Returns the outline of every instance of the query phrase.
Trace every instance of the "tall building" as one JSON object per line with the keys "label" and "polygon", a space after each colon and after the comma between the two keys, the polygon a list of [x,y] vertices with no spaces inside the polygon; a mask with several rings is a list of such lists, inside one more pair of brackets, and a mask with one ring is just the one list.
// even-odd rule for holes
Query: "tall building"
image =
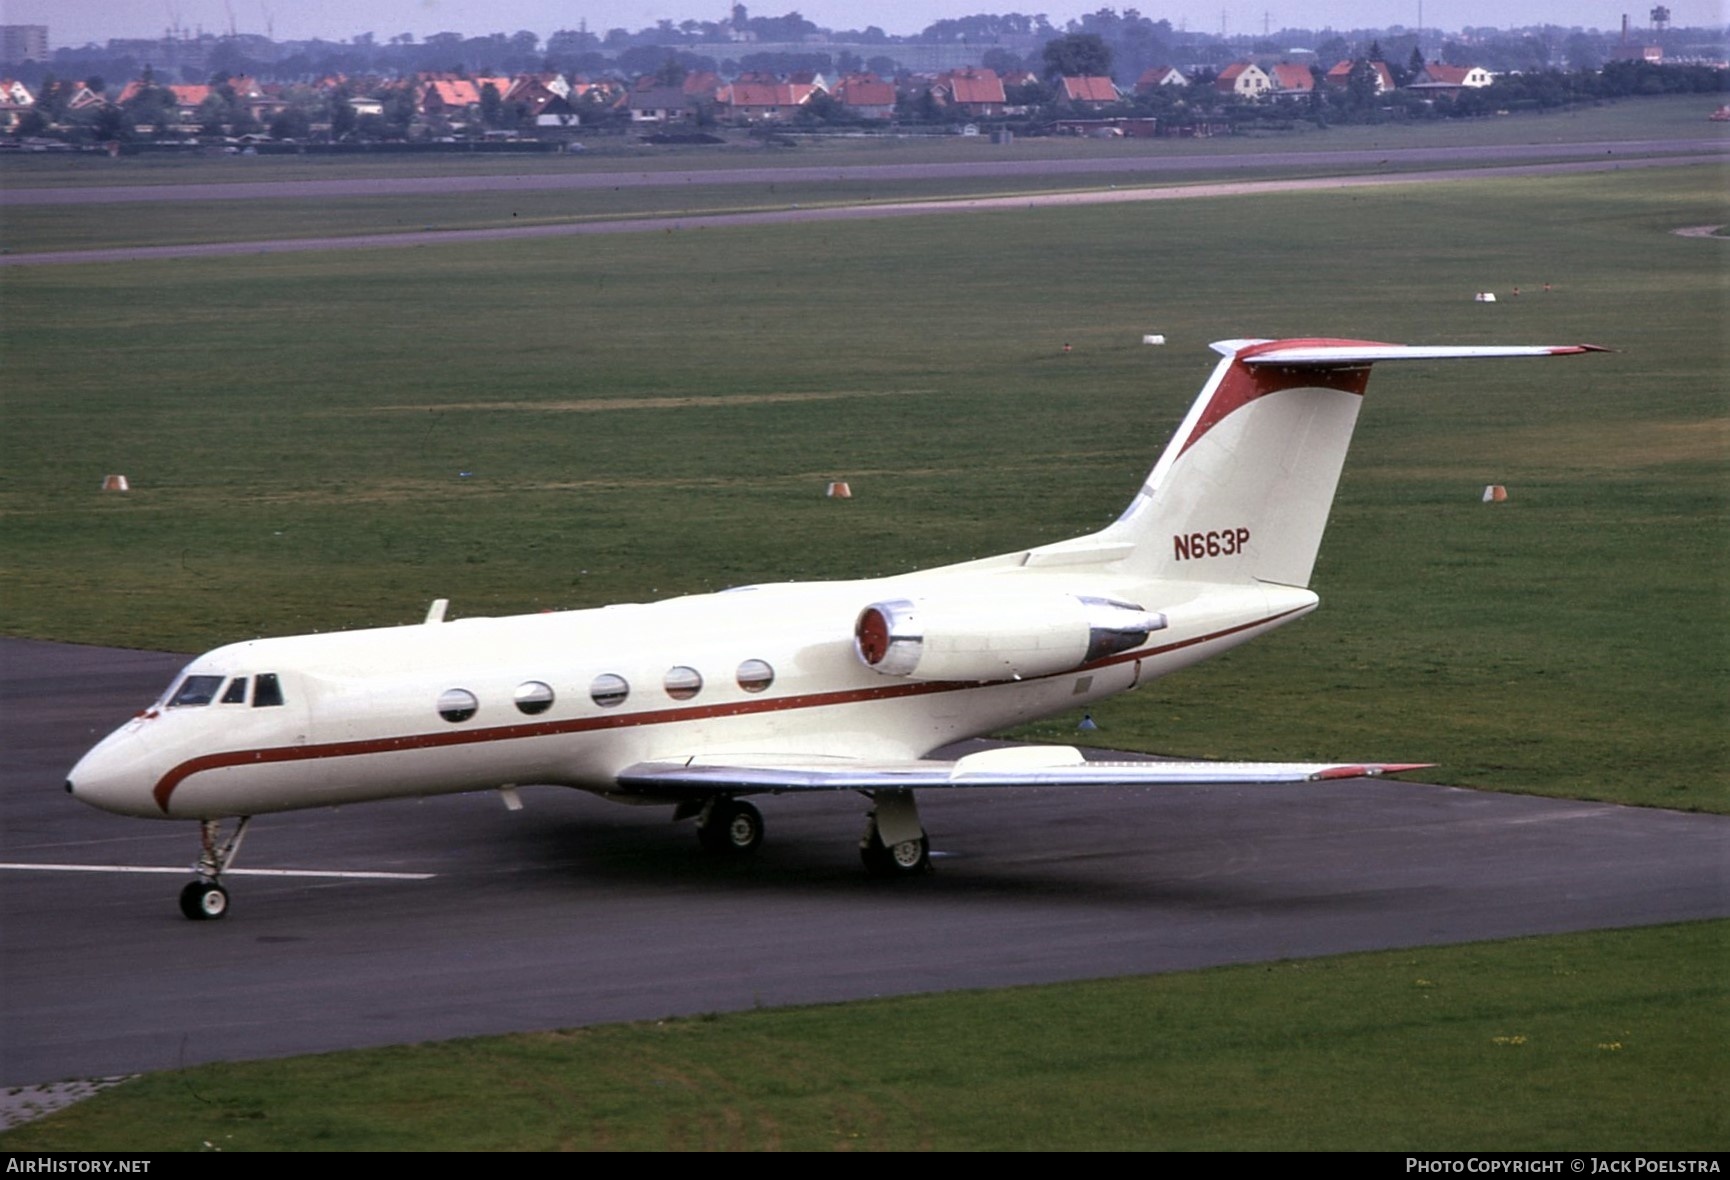
{"label": "tall building", "polygon": [[0,61],[11,63],[22,62],[26,60],[45,61],[48,57],[48,27],[44,25],[0,25]]}

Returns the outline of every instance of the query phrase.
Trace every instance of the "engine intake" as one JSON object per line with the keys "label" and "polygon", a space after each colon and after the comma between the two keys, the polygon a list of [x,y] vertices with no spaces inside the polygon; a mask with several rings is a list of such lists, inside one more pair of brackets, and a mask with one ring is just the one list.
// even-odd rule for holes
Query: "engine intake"
{"label": "engine intake", "polygon": [[855,625],[855,649],[861,661],[879,673],[923,680],[1003,681],[1061,673],[1144,644],[1151,633],[1168,626],[1165,616],[1119,600],[1065,594],[1019,595],[886,600],[865,607]]}

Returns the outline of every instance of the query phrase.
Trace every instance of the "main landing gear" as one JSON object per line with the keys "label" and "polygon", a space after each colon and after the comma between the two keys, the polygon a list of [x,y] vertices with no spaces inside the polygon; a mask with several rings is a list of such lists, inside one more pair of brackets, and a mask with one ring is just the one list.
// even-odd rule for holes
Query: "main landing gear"
{"label": "main landing gear", "polygon": [[[920,820],[914,796],[909,789],[864,792],[874,801],[858,846],[865,870],[873,877],[902,878],[931,871],[930,844]],[[699,843],[708,853],[731,856],[754,853],[764,840],[764,820],[756,806],[735,797],[715,797],[700,804],[691,800],[675,810],[675,819],[697,817]]]}
{"label": "main landing gear", "polygon": [[751,804],[737,799],[722,797],[713,800],[705,806],[699,816],[698,837],[704,851],[717,854],[741,855],[755,852],[762,842],[764,835],[764,821],[758,809]]}
{"label": "main landing gear", "polygon": [[871,792],[875,806],[869,815],[859,844],[861,860],[868,874],[880,878],[897,878],[926,873],[931,870],[928,838],[921,824],[913,794],[906,790]]}
{"label": "main landing gear", "polygon": [[228,891],[220,884],[220,876],[231,864],[238,851],[252,817],[240,817],[233,835],[223,842],[221,836],[221,820],[201,820],[202,849],[195,870],[200,878],[184,886],[179,897],[180,910],[190,920],[215,920],[225,916],[229,907]]}

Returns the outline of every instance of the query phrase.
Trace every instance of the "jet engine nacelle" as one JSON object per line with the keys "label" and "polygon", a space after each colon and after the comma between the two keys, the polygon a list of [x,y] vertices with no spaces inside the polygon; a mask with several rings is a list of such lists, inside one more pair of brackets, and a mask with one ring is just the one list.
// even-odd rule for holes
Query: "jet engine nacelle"
{"label": "jet engine nacelle", "polygon": [[1065,594],[901,598],[871,604],[860,613],[855,628],[855,649],[862,662],[880,673],[922,680],[1000,681],[1061,673],[1101,658],[1141,646],[1152,632],[1167,627],[1166,617],[1123,601]]}

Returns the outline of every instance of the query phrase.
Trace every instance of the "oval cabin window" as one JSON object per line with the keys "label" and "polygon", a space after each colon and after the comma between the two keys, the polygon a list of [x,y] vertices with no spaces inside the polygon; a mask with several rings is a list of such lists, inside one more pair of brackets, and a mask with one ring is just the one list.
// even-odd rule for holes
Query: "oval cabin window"
{"label": "oval cabin window", "polygon": [[554,693],[549,685],[538,681],[528,681],[518,686],[513,695],[514,704],[521,713],[528,715],[537,715],[548,710],[555,701]]}
{"label": "oval cabin window", "polygon": [[698,695],[703,685],[703,678],[695,669],[685,666],[678,666],[669,670],[664,679],[664,690],[670,698],[681,701],[691,699]]}
{"label": "oval cabin window", "polygon": [[591,686],[591,699],[598,705],[604,708],[613,708],[624,702],[629,694],[629,685],[624,678],[615,674],[604,674],[596,677]]}
{"label": "oval cabin window", "polygon": [[446,691],[439,697],[437,708],[441,717],[452,723],[463,722],[473,717],[478,711],[478,701],[474,694],[465,689],[455,688]]}
{"label": "oval cabin window", "polygon": [[737,671],[737,682],[740,688],[750,693],[759,693],[770,687],[774,679],[774,671],[768,663],[759,659],[749,659],[740,664]]}

